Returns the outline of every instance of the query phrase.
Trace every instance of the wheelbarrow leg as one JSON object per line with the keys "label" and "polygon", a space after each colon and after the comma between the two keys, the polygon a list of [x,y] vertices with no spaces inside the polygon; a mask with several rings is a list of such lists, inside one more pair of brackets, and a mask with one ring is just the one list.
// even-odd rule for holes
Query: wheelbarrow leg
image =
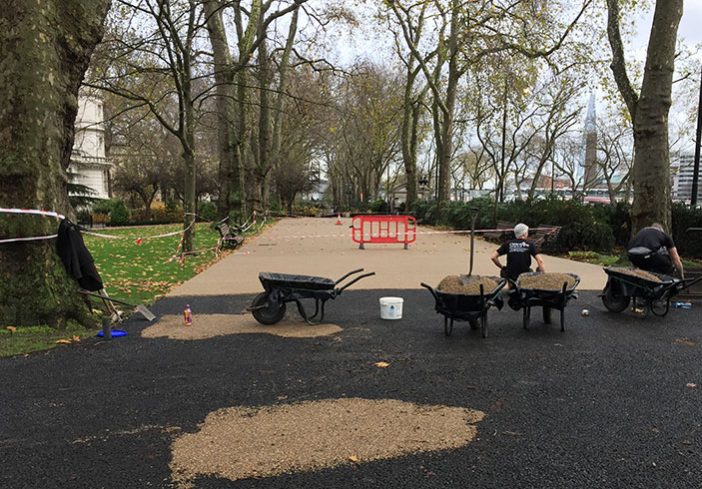
{"label": "wheelbarrow leg", "polygon": [[487,310],[484,310],[482,314],[480,320],[481,332],[482,338],[487,338],[488,319],[487,314]]}
{"label": "wheelbarrow leg", "polygon": [[523,328],[527,330],[530,320],[530,311],[531,307],[527,306],[525,306],[523,310]]}
{"label": "wheelbarrow leg", "polygon": [[445,336],[449,336],[452,334],[454,319],[447,316],[444,316],[444,330]]}
{"label": "wheelbarrow leg", "polygon": [[308,318],[311,320],[315,318],[319,312],[320,310],[320,300],[316,298],[315,299],[315,311],[313,315]]}
{"label": "wheelbarrow leg", "polygon": [[560,320],[561,332],[564,332],[565,330],[565,307],[563,307],[560,311]]}

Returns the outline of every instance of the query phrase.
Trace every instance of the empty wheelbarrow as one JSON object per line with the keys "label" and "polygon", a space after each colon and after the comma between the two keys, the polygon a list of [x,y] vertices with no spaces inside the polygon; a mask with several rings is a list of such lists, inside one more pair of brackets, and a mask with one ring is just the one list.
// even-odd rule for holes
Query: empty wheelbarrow
{"label": "empty wheelbarrow", "polygon": [[[323,277],[267,272],[261,272],[258,276],[265,291],[257,295],[248,309],[259,323],[266,325],[272,325],[278,323],[285,315],[287,302],[295,302],[302,317],[308,324],[317,324],[323,321],[326,301],[337,297],[347,288],[361,279],[375,275],[374,271],[357,276],[339,288],[338,285],[350,276],[364,271],[364,269],[358,269],[350,272],[335,281],[331,279]],[[315,312],[309,317],[301,301],[305,299],[315,299]]]}

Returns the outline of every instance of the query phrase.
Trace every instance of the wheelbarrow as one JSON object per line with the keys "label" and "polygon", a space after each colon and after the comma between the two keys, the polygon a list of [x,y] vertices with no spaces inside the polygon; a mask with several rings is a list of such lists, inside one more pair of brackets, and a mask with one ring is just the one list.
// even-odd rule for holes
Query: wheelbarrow
{"label": "wheelbarrow", "polygon": [[487,338],[488,319],[487,315],[489,308],[494,306],[501,310],[504,302],[500,296],[501,289],[506,285],[506,280],[502,278],[490,277],[498,284],[494,290],[486,292],[481,283],[479,294],[471,295],[447,293],[436,289],[425,283],[419,284],[430,291],[435,300],[435,311],[444,316],[444,333],[447,337],[453,333],[454,321],[468,321],[473,329],[480,328],[482,337]]}
{"label": "wheelbarrow", "polygon": [[635,307],[642,307],[646,314],[651,313],[662,318],[669,312],[671,299],[684,290],[701,281],[702,277],[689,280],[680,279],[666,275],[649,272],[645,272],[659,279],[657,280],[639,275],[635,275],[626,271],[635,269],[625,269],[617,267],[603,267],[608,276],[608,280],[600,297],[606,309],[612,312],[618,313],[624,311],[629,305],[633,297]]}
{"label": "wheelbarrow", "polygon": [[[278,323],[285,315],[287,302],[296,302],[301,317],[309,324],[320,324],[324,318],[326,301],[337,297],[347,288],[361,279],[375,275],[374,271],[357,276],[339,288],[338,285],[350,276],[364,271],[364,269],[358,269],[350,272],[335,281],[331,279],[322,277],[268,272],[261,272],[258,276],[265,291],[257,295],[248,309],[259,323],[266,325],[272,325]],[[309,317],[301,301],[305,299],[315,299],[315,312]]]}
{"label": "wheelbarrow", "polygon": [[561,332],[565,332],[565,308],[570,300],[577,298],[576,288],[580,281],[579,276],[571,273],[566,274],[574,279],[574,284],[569,287],[567,282],[564,282],[560,290],[545,290],[520,286],[522,277],[535,275],[541,272],[528,272],[520,275],[516,282],[510,281],[513,289],[510,294],[509,303],[510,307],[516,310],[523,309],[523,320],[522,322],[524,330],[528,328],[530,321],[532,307],[542,307],[542,317],[545,324],[550,324],[552,321],[552,309],[560,310],[560,326]]}

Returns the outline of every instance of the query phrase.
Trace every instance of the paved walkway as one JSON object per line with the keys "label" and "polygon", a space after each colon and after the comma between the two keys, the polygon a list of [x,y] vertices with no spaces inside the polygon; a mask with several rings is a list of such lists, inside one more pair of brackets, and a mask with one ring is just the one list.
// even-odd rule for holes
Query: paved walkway
{"label": "paved walkway", "polygon": [[[313,275],[337,278],[354,269],[361,268],[376,272],[376,276],[365,279],[354,285],[353,289],[420,289],[420,281],[435,285],[446,275],[467,273],[469,268],[470,236],[451,234],[423,234],[437,231],[420,226],[416,243],[406,250],[400,245],[367,245],[363,251],[351,240],[350,219],[342,219],[343,226],[335,225],[336,219],[299,218],[281,220],[261,235],[246,242],[240,250],[222,260],[204,272],[174,290],[169,296],[215,295],[253,293],[261,290],[258,273],[264,271]],[[580,290],[602,290],[607,278],[600,266],[545,255],[545,262],[548,272],[573,272],[581,277]],[[497,245],[476,238],[473,273],[477,275],[496,275],[498,271],[488,258]]]}

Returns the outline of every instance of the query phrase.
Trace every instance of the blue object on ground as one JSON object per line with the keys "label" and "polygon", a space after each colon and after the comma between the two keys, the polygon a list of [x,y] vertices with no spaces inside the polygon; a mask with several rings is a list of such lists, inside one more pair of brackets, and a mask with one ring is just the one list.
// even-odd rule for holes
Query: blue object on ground
{"label": "blue object on ground", "polygon": [[692,307],[692,304],[689,302],[675,302],[673,305],[674,308],[689,309],[693,308]]}
{"label": "blue object on ground", "polygon": [[[122,337],[127,335],[127,331],[118,329],[113,329],[111,333],[112,337]],[[102,337],[104,336],[104,332],[102,331],[97,332],[97,337]]]}

